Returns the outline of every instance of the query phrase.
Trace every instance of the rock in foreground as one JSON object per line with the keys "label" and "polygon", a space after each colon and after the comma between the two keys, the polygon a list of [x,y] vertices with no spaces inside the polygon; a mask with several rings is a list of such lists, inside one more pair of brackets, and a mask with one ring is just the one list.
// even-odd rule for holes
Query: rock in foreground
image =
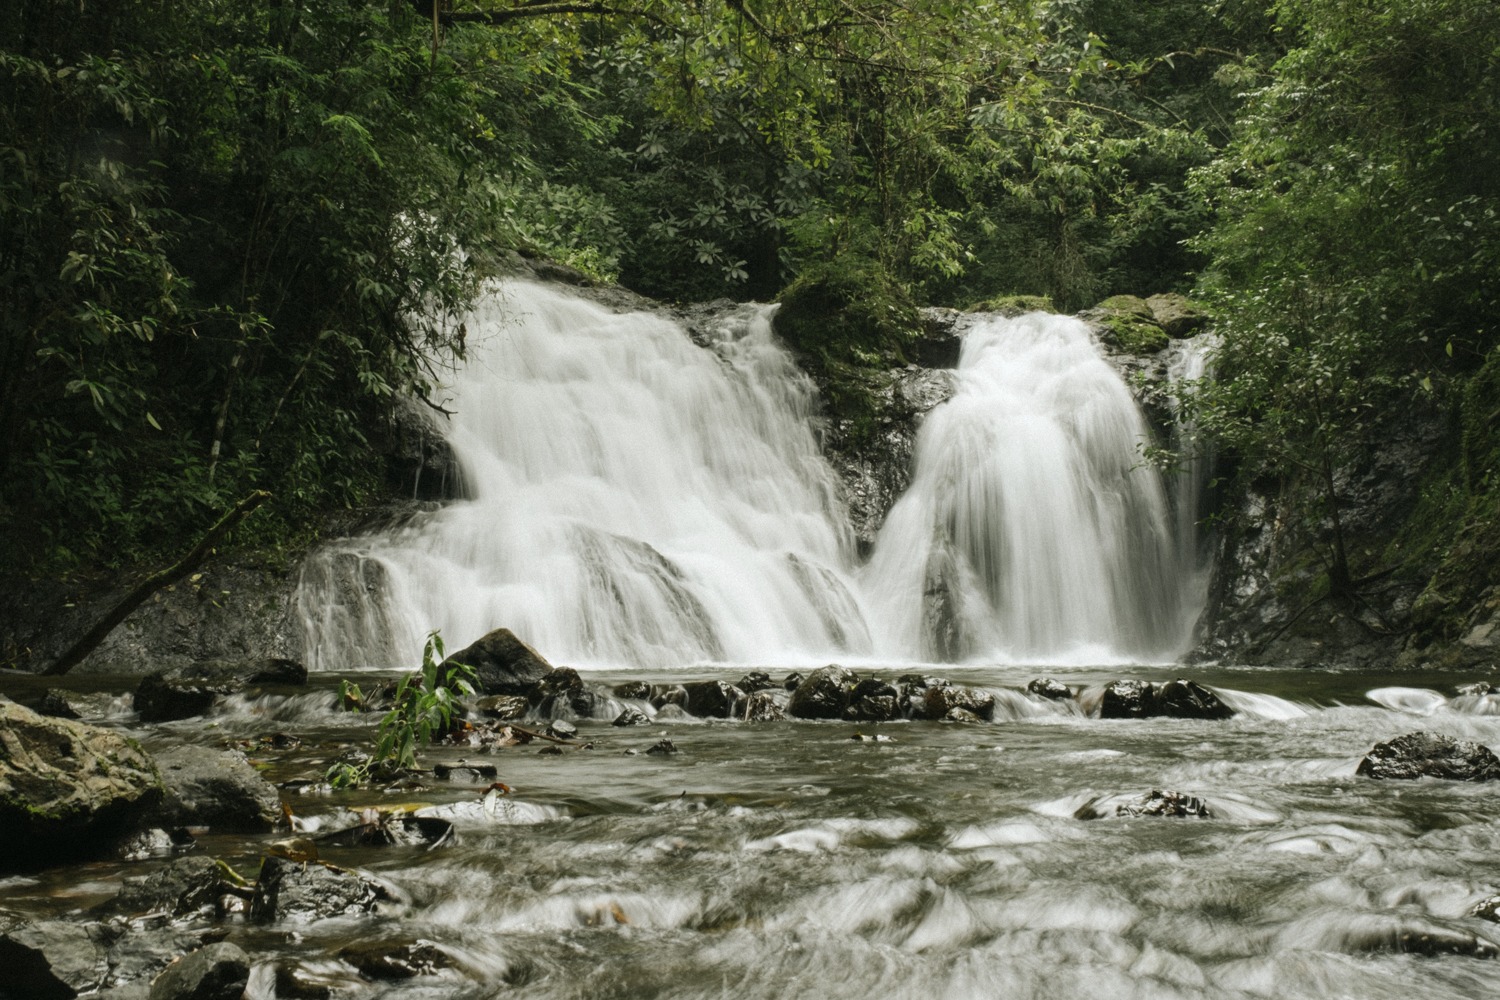
{"label": "rock in foreground", "polygon": [[131,829],[162,799],[162,787],[152,760],[137,744],[111,731],[68,720],[44,717],[11,701],[0,701],[0,841],[6,848],[0,856],[0,870],[33,869],[73,857],[98,853]]}
{"label": "rock in foreground", "polygon": [[1412,780],[1423,776],[1449,780],[1478,781],[1500,780],[1500,760],[1489,748],[1474,742],[1425,731],[1416,731],[1376,745],[1360,763],[1356,774],[1377,779]]}

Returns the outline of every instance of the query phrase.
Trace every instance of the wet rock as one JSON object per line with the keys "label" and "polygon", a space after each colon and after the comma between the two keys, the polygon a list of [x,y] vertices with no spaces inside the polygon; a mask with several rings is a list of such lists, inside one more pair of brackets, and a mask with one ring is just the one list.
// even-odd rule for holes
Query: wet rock
{"label": "wet rock", "polygon": [[672,705],[682,707],[685,711],[688,701],[688,692],[683,685],[672,684],[674,685],[656,685],[652,687],[650,702],[652,707],[659,710],[665,706]]}
{"label": "wet rock", "polygon": [[285,922],[307,923],[332,917],[359,915],[372,912],[378,903],[392,899],[393,895],[384,885],[360,873],[319,862],[299,862],[272,856],[264,860],[255,888],[250,911],[251,920],[258,923]]}
{"label": "wet rock", "polygon": [[615,697],[626,699],[644,701],[649,700],[652,695],[652,686],[642,681],[629,681],[615,686],[612,691]]}
{"label": "wet rock", "polygon": [[437,763],[433,768],[434,775],[437,780],[467,783],[487,783],[498,779],[498,768],[492,764],[474,764],[460,762],[456,764]]}
{"label": "wet rock", "polygon": [[683,721],[691,718],[683,707],[677,704],[663,704],[656,711],[654,721],[658,722],[677,721]]}
{"label": "wet rock", "polygon": [[126,836],[115,845],[114,853],[123,861],[140,861],[155,857],[168,857],[191,849],[196,845],[192,835],[181,827],[169,831],[158,827],[139,831]]}
{"label": "wet rock", "polygon": [[281,817],[281,803],[278,791],[239,753],[183,745],[155,754],[165,793],[159,814],[163,822],[173,826],[205,826],[227,832],[262,832],[270,830]]}
{"label": "wet rock", "polygon": [[683,686],[688,696],[686,707],[691,714],[699,717],[728,718],[733,716],[736,708],[745,699],[745,692],[739,688],[722,681],[691,682]]}
{"label": "wet rock", "polygon": [[1475,917],[1500,924],[1500,895],[1492,895],[1476,903],[1468,912],[1468,916]]}
{"label": "wet rock", "polygon": [[1458,696],[1473,696],[1478,697],[1487,695],[1492,693],[1496,693],[1496,689],[1490,682],[1484,681],[1461,685],[1456,688],[1456,692]]}
{"label": "wet rock", "polygon": [[1234,715],[1234,711],[1224,704],[1214,693],[1194,682],[1180,679],[1154,686],[1154,714],[1177,718],[1217,720],[1228,719]]}
{"label": "wet rock", "polygon": [[782,688],[787,691],[795,691],[798,686],[803,682],[804,676],[799,672],[794,671],[786,676],[782,683]]}
{"label": "wet rock", "polygon": [[530,701],[523,695],[496,695],[482,698],[474,703],[475,711],[487,718],[505,721],[514,721],[524,719],[530,708]]}
{"label": "wet rock", "polygon": [[925,710],[923,704],[927,689],[950,686],[950,681],[944,678],[914,673],[899,676],[895,683],[898,694],[898,706],[902,715],[923,718]]}
{"label": "wet rock", "polygon": [[557,719],[549,723],[547,734],[559,739],[570,740],[577,738],[578,728],[567,720]]}
{"label": "wet rock", "polygon": [[748,722],[766,722],[781,721],[786,718],[784,707],[788,699],[786,692],[780,689],[773,688],[760,690],[749,695],[742,718]]}
{"label": "wet rock", "polygon": [[581,685],[567,690],[548,695],[537,705],[536,714],[542,718],[555,719],[582,718],[611,718],[619,712],[619,705],[603,686]]}
{"label": "wet rock", "polygon": [[1100,719],[1132,719],[1158,717],[1201,719],[1228,719],[1235,713],[1209,690],[1194,682],[1178,679],[1160,685],[1136,680],[1115,681],[1106,686],[1100,704]]}
{"label": "wet rock", "polygon": [[1151,697],[1153,692],[1152,685],[1146,682],[1133,680],[1113,681],[1105,687],[1101,701],[1100,718],[1109,719],[1144,718],[1151,715]]}
{"label": "wet rock", "polygon": [[678,753],[678,749],[670,739],[663,738],[651,747],[646,750],[646,754],[659,755],[665,755]]}
{"label": "wet rock", "polygon": [[1445,926],[1430,919],[1406,916],[1382,917],[1370,918],[1346,930],[1341,946],[1351,951],[1408,953],[1434,957],[1455,955],[1489,959],[1500,957],[1500,949],[1489,941],[1461,928]]}
{"label": "wet rock", "polygon": [[747,673],[734,685],[747,694],[777,686],[768,673],[760,671],[752,671]]}
{"label": "wet rock", "polygon": [[1208,314],[1186,297],[1175,293],[1151,295],[1145,301],[1155,322],[1163,328],[1170,337],[1179,339],[1190,336],[1205,325],[1208,321]]}
{"label": "wet rock", "polygon": [[69,858],[100,853],[136,827],[162,799],[161,783],[151,758],[134,742],[114,732],[78,722],[44,717],[14,702],[0,701],[0,841],[6,848],[0,855],[0,871],[37,868]]}
{"label": "wet rock", "polygon": [[165,969],[152,985],[149,1000],[240,1000],[248,983],[250,968],[249,956],[238,946],[228,943],[215,943],[191,953]]}
{"label": "wet rock", "polygon": [[851,703],[844,710],[843,717],[849,721],[868,721],[873,722],[888,721],[901,717],[901,710],[896,689],[890,686],[881,684],[875,691],[861,695],[858,688],[853,694]]}
{"label": "wet rock", "polygon": [[363,816],[364,821],[354,827],[324,835],[318,839],[326,845],[345,847],[409,847],[431,850],[441,846],[452,846],[458,842],[456,831],[452,822],[444,817],[366,810]]}
{"label": "wet rock", "polygon": [[1051,700],[1068,700],[1074,697],[1073,692],[1069,686],[1052,678],[1038,678],[1029,682],[1027,686],[1028,693],[1043,698]]}
{"label": "wet rock", "polygon": [[643,725],[648,725],[651,721],[640,709],[626,708],[613,720],[612,725],[620,727]]}
{"label": "wet rock", "polygon": [[371,979],[396,980],[434,974],[454,965],[451,955],[433,942],[421,939],[413,941],[377,941],[361,942],[347,946],[339,951],[338,957],[353,966],[364,976]]}
{"label": "wet rock", "polygon": [[870,743],[891,743],[896,741],[891,737],[884,734],[870,734],[856,733],[849,737],[849,740],[853,742]]}
{"label": "wet rock", "polygon": [[221,910],[221,900],[226,896],[249,897],[249,887],[236,877],[221,861],[205,856],[193,856],[179,859],[146,876],[128,879],[117,896],[96,908],[98,913],[131,916],[159,913],[175,918],[199,914],[218,914]]}
{"label": "wet rock", "polygon": [[1134,798],[1111,796],[1093,799],[1075,811],[1075,818],[1085,820],[1115,817],[1135,818],[1141,817],[1182,818],[1212,818],[1212,811],[1206,803],[1194,796],[1178,792],[1155,789]]}
{"label": "wet rock", "polygon": [[547,660],[508,629],[502,628],[492,631],[471,645],[449,655],[446,662],[466,665],[474,669],[476,691],[486,695],[529,695],[533,688],[549,676],[554,669]]}
{"label": "wet rock", "polygon": [[1356,774],[1377,779],[1410,780],[1425,776],[1449,780],[1480,781],[1500,780],[1500,760],[1489,748],[1475,742],[1424,731],[1416,731],[1376,745],[1360,763]]}
{"label": "wet rock", "polygon": [[277,966],[275,974],[275,987],[277,1000],[331,1000],[339,983],[332,981],[312,970],[298,966],[284,966]]}
{"label": "wet rock", "polygon": [[71,1000],[80,993],[96,989],[102,984],[109,970],[107,952],[116,934],[99,924],[84,924],[68,921],[28,921],[10,914],[0,914],[0,993],[27,1000]]}
{"label": "wet rock", "polygon": [[973,721],[990,721],[993,717],[995,703],[993,695],[965,687],[947,686],[925,688],[921,704],[923,717],[930,719],[948,719],[952,721],[972,721],[967,718],[952,716],[956,709],[976,717]]}
{"label": "wet rock", "polygon": [[155,671],[143,677],[135,692],[135,709],[144,722],[162,722],[204,715],[220,697],[239,692],[252,685],[300,686],[306,683],[306,667],[296,661],[283,658],[264,658],[252,660],[211,660]]}
{"label": "wet rock", "polygon": [[840,719],[858,680],[852,671],[837,665],[828,665],[814,671],[793,690],[787,713],[796,718],[811,719]]}
{"label": "wet rock", "polygon": [[82,714],[71,704],[70,693],[52,687],[45,692],[35,708],[38,713],[45,716],[77,720],[83,718]]}

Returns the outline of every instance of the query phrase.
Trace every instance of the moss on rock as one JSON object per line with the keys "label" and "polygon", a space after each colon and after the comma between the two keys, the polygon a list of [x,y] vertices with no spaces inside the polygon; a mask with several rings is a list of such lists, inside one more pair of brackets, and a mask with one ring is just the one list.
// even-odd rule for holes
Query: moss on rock
{"label": "moss on rock", "polygon": [[1127,353],[1138,355],[1154,354],[1164,349],[1170,341],[1168,334],[1155,319],[1151,307],[1143,298],[1127,295],[1118,295],[1108,298],[1081,314],[1082,318],[1096,325],[1105,343]]}
{"label": "moss on rock", "polygon": [[1044,312],[1053,313],[1057,311],[1049,296],[1022,295],[1010,295],[982,300],[968,307],[965,311],[973,313],[994,313],[1011,318],[1033,312]]}

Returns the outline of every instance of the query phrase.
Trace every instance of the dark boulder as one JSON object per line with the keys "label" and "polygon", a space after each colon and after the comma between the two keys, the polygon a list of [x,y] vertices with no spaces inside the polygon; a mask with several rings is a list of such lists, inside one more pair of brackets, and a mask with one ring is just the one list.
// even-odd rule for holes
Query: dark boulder
{"label": "dark boulder", "polygon": [[433,766],[433,773],[436,780],[472,784],[493,782],[499,778],[498,766],[491,764],[474,764],[461,761],[455,764],[438,763]]}
{"label": "dark boulder", "polygon": [[52,717],[76,720],[80,719],[84,716],[72,703],[72,693],[53,688],[46,690],[36,706],[36,710],[39,714]]}
{"label": "dark boulder", "polygon": [[800,672],[794,671],[786,676],[781,685],[783,689],[790,692],[795,691],[805,678]]}
{"label": "dark boulder", "polygon": [[316,861],[302,862],[272,856],[265,858],[255,887],[250,914],[252,921],[260,923],[285,922],[307,923],[332,917],[359,915],[372,912],[378,903],[394,898],[388,888],[361,873]]}
{"label": "dark boulder", "polygon": [[899,676],[894,685],[898,693],[898,706],[902,715],[920,718],[924,716],[924,701],[928,688],[950,687],[950,680],[938,677],[912,673]]}
{"label": "dark boulder", "polygon": [[250,968],[250,957],[238,946],[227,942],[208,945],[185,956],[165,969],[152,985],[149,1000],[240,1000],[248,983]]}
{"label": "dark boulder", "polygon": [[219,831],[236,832],[268,832],[281,817],[281,800],[277,790],[238,752],[189,746],[182,746],[159,752],[155,756],[165,793],[159,816],[167,826],[207,826]]}
{"label": "dark boulder", "polygon": [[808,719],[840,719],[859,680],[852,671],[837,665],[828,665],[814,671],[796,687],[788,706],[788,714],[794,717]]}
{"label": "dark boulder", "polygon": [[646,750],[646,754],[657,755],[666,755],[678,753],[678,749],[670,739],[663,738],[655,744]]}
{"label": "dark boulder", "polygon": [[768,673],[761,671],[749,671],[734,685],[747,694],[760,690],[773,688],[777,686]]}
{"label": "dark boulder", "polygon": [[1491,895],[1473,905],[1467,915],[1492,922],[1500,923],[1500,895]]}
{"label": "dark boulder", "polygon": [[925,688],[921,704],[921,716],[928,719],[950,719],[954,721],[971,721],[967,718],[951,716],[955,709],[969,713],[978,720],[988,721],[993,718],[995,703],[993,695],[970,688],[951,686]]}
{"label": "dark boulder", "polygon": [[525,718],[530,709],[530,701],[523,695],[496,695],[482,698],[474,703],[474,710],[486,718],[508,721],[515,721]]}
{"label": "dark boulder", "polygon": [[163,913],[175,918],[197,915],[221,915],[226,908],[221,904],[226,896],[237,898],[249,897],[249,889],[222,862],[206,856],[196,855],[179,859],[146,876],[128,879],[115,897],[95,909],[100,914],[116,914],[133,917],[151,913]]}
{"label": "dark boulder", "polygon": [[363,941],[346,946],[339,951],[338,957],[352,966],[368,979],[396,980],[434,974],[443,969],[452,967],[454,963],[451,955],[433,942],[421,939],[413,941]]}
{"label": "dark boulder", "polygon": [[749,695],[743,717],[746,722],[766,722],[781,721],[785,719],[785,706],[789,699],[787,694],[783,689],[773,688],[757,691]]}
{"label": "dark boulder", "polygon": [[651,689],[650,703],[652,707],[658,710],[667,705],[675,705],[686,709],[688,698],[688,693],[685,687],[679,684],[653,685]]}
{"label": "dark boulder", "polygon": [[222,660],[201,661],[185,666],[155,671],[142,678],[135,694],[135,708],[141,719],[148,722],[172,721],[205,714],[220,697],[239,692],[250,686],[300,686],[306,684],[307,674],[306,667],[294,660],[279,658],[262,658],[242,661]]}
{"label": "dark boulder", "polygon": [[626,707],[613,721],[612,725],[622,727],[650,724],[650,719],[639,709]]}
{"label": "dark boulder", "polygon": [[856,691],[851,702],[844,710],[843,718],[849,721],[866,721],[873,722],[890,721],[901,717],[901,711],[898,698],[894,688],[887,687],[886,692],[861,695]]}
{"label": "dark boulder", "polygon": [[1147,682],[1132,680],[1113,681],[1105,687],[1100,706],[1100,719],[1124,719],[1149,717],[1154,714],[1151,710],[1154,691],[1153,686]]}
{"label": "dark boulder", "polygon": [[1227,706],[1211,691],[1192,681],[1177,679],[1155,687],[1154,714],[1176,718],[1216,720],[1229,719],[1235,712]]}
{"label": "dark boulder", "polygon": [[1100,704],[1100,719],[1133,719],[1159,717],[1218,720],[1231,718],[1235,713],[1210,690],[1192,681],[1178,679],[1162,684],[1133,680],[1114,681],[1105,687]]}
{"label": "dark boulder", "polygon": [[506,694],[529,695],[534,687],[546,678],[554,669],[547,660],[508,629],[500,628],[489,633],[471,645],[448,656],[445,662],[470,666],[475,672],[475,689],[482,694]]}
{"label": "dark boulder", "polygon": [[642,681],[629,681],[615,686],[612,690],[613,695],[618,698],[643,701],[649,700],[652,694],[652,686]]}
{"label": "dark boulder", "polygon": [[0,699],[0,842],[6,846],[0,857],[0,871],[41,867],[73,857],[92,855],[104,851],[136,827],[162,799],[161,782],[150,757],[136,743],[112,731],[69,720],[44,717],[14,702]]}
{"label": "dark boulder", "polygon": [[542,719],[599,718],[611,718],[618,714],[620,706],[607,689],[600,686],[580,684],[548,694],[537,704],[535,714]]}
{"label": "dark boulder", "polygon": [[1069,686],[1052,678],[1038,678],[1029,682],[1027,686],[1028,693],[1049,700],[1068,700],[1074,697],[1073,692]]}
{"label": "dark boulder", "polygon": [[557,739],[572,740],[577,738],[578,730],[576,726],[566,719],[555,719],[548,725],[547,734]]}
{"label": "dark boulder", "polygon": [[737,687],[722,681],[711,681],[693,682],[683,685],[688,694],[686,708],[692,714],[699,717],[728,718],[733,716],[737,707],[744,701],[745,692]]}
{"label": "dark boulder", "polygon": [[1410,780],[1425,776],[1449,780],[1487,781],[1500,779],[1500,759],[1487,747],[1475,742],[1424,731],[1416,731],[1376,745],[1360,762],[1356,774],[1377,779]]}
{"label": "dark boulder", "polygon": [[1178,792],[1154,789],[1139,796],[1124,799],[1114,796],[1091,800],[1076,811],[1075,818],[1084,820],[1114,817],[1135,818],[1139,817],[1192,818],[1210,819],[1213,814],[1209,806],[1197,797]]}
{"label": "dark boulder", "polygon": [[98,924],[67,921],[28,921],[9,914],[0,914],[0,995],[36,1000],[71,1000],[80,993],[97,989],[109,972],[108,951],[118,932]]}

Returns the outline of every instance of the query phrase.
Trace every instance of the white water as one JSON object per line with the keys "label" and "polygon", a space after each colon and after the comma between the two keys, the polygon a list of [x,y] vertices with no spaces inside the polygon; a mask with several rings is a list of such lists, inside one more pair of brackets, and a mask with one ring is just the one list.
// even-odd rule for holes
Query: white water
{"label": "white water", "polygon": [[1184,596],[1182,581],[1194,568],[1197,553],[1184,551],[1159,471],[1144,462],[1141,447],[1150,434],[1131,394],[1116,372],[1101,359],[1085,325],[1073,318],[1035,313],[1013,320],[995,318],[969,332],[964,341],[958,389],[953,399],[930,415],[920,431],[913,484],[890,513],[865,576],[889,645],[911,655],[942,660],[976,657],[1037,661],[1053,660],[1170,659],[1185,650],[1198,607]]}
{"label": "white water", "polygon": [[301,598],[310,666],[327,670],[410,664],[433,628],[455,649],[495,627],[508,626],[556,662],[587,666],[677,666],[703,662],[814,663],[834,658],[1082,662],[1172,659],[1185,648],[1201,602],[1193,513],[1174,515],[1160,472],[1143,463],[1141,446],[1150,435],[1130,393],[1075,319],[1040,315],[986,321],[967,335],[956,396],[930,413],[919,436],[913,485],[892,511],[867,566],[857,566],[837,483],[813,435],[814,389],[771,335],[768,308],[749,306],[724,322],[704,351],[677,325],[654,314],[617,314],[538,284],[510,283],[470,318],[471,361],[454,376],[449,437],[472,495],[392,531],[333,544],[304,565]]}

